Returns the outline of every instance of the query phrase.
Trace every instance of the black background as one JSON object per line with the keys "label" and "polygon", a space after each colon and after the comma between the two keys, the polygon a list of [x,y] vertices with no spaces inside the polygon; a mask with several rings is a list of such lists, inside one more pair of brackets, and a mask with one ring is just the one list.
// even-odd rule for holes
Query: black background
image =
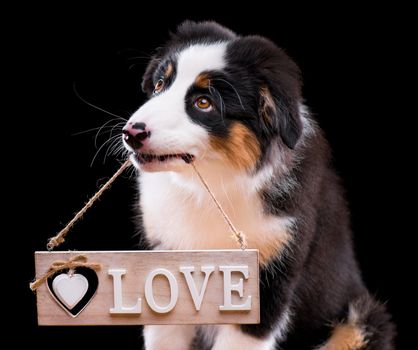
{"label": "black background", "polygon": [[[44,348],[57,348],[56,341],[63,341],[61,347],[96,348],[119,344],[126,349],[139,349],[141,341],[137,327],[37,327],[36,322],[35,295],[28,290],[28,283],[34,276],[33,251],[44,250],[47,238],[55,234],[96,190],[118,167],[119,161],[110,155],[104,164],[105,146],[91,167],[90,164],[97,150],[94,144],[94,132],[79,135],[75,133],[100,126],[113,117],[85,105],[75,94],[74,85],[81,96],[90,102],[126,118],[145,100],[140,88],[141,77],[150,54],[183,19],[215,19],[241,34],[258,34],[267,36],[286,49],[301,67],[305,81],[304,96],[325,132],[334,152],[335,165],[345,184],[352,217],[356,249],[366,283],[379,299],[386,302],[399,330],[399,348],[406,348],[407,312],[414,304],[405,300],[404,292],[410,287],[405,275],[407,235],[413,231],[406,227],[407,217],[400,198],[401,186],[405,185],[408,168],[401,159],[405,147],[404,136],[408,123],[399,106],[405,102],[396,95],[400,87],[396,81],[402,59],[403,33],[395,22],[399,19],[390,7],[383,12],[346,9],[327,9],[319,16],[311,14],[302,15],[299,10],[283,11],[251,7],[228,12],[218,6],[198,4],[175,15],[176,7],[160,4],[150,11],[131,8],[87,11],[84,7],[55,9],[29,8],[19,12],[9,31],[23,30],[6,54],[11,58],[12,92],[16,92],[17,100],[11,100],[14,109],[8,120],[12,121],[12,146],[18,149],[17,170],[10,173],[18,183],[12,199],[14,229],[11,237],[11,249],[18,251],[22,267],[13,279],[13,311],[9,314],[17,319],[11,325],[20,328],[23,336],[15,338],[18,342],[40,344]],[[119,180],[75,227],[61,249],[96,250],[115,250],[134,249],[138,239],[134,237],[133,210],[136,180],[127,173]],[[98,147],[107,140],[107,133],[98,138]]]}

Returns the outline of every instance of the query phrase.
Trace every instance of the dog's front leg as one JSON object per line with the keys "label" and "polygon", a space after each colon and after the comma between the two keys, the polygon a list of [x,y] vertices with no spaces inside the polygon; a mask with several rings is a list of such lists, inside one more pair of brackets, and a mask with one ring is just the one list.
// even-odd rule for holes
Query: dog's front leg
{"label": "dog's front leg", "polygon": [[229,349],[250,350],[271,350],[275,349],[275,340],[274,335],[267,336],[266,338],[260,338],[249,335],[242,332],[239,326],[235,325],[227,325],[219,327],[212,350],[225,350]]}
{"label": "dog's front leg", "polygon": [[193,338],[195,334],[195,326],[191,325],[152,325],[148,326],[144,326],[144,331],[143,331],[145,346],[145,350],[187,350],[190,346]]}

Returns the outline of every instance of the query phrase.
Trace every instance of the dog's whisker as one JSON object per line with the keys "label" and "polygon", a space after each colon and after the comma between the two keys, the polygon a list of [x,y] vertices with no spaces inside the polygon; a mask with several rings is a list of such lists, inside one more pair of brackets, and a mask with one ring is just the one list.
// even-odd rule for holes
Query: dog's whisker
{"label": "dog's whisker", "polygon": [[[103,127],[104,126],[96,127],[89,129],[81,131],[71,134],[71,136],[76,136],[87,133],[96,131],[102,128],[105,129],[115,128],[113,127],[115,126],[110,125],[108,126]],[[110,132],[109,130],[105,131],[103,132]]]}
{"label": "dog's whisker", "polygon": [[226,80],[221,78],[214,78],[216,79],[211,79],[215,81],[220,81],[224,82],[230,86],[234,91],[239,101],[241,106],[244,111],[246,110],[243,104],[242,99],[236,88],[235,88],[233,84]]}
{"label": "dog's whisker", "polygon": [[120,128],[121,129],[117,131],[119,132],[122,132],[122,129],[125,124],[124,122],[120,122],[120,123],[115,124],[112,128],[110,132],[110,136],[112,136],[113,132],[118,129]]}
{"label": "dog's whisker", "polygon": [[83,102],[89,106],[95,109],[105,113],[112,116],[116,117],[125,121],[126,123],[127,119],[120,116],[94,104],[88,101],[82,97],[81,96],[77,90],[76,88],[75,81],[73,85],[73,90],[76,96]]}
{"label": "dog's whisker", "polygon": [[[96,148],[97,146],[97,141],[100,134],[103,128],[104,127],[112,121],[115,121],[115,119],[112,119],[103,124],[101,128],[97,129],[99,130],[97,131],[94,139],[94,144]],[[114,126],[113,125],[111,130],[113,130],[113,128],[119,124],[120,125],[119,123]],[[123,122],[122,122],[120,123],[125,123]],[[112,131],[111,134],[112,136]]]}
{"label": "dog's whisker", "polygon": [[214,91],[217,95],[220,103],[220,115],[224,125],[226,127],[225,119],[224,117],[225,109],[225,105],[221,95],[218,91],[218,90],[214,88],[214,87],[209,84],[208,89],[212,96],[214,95],[213,93]]}
{"label": "dog's whisker", "polygon": [[[113,138],[112,142],[109,143],[106,151],[104,156],[103,163],[104,164],[105,164],[107,156],[110,153],[108,152],[112,153],[112,148],[119,146],[122,141],[121,141],[119,137],[115,138]],[[118,136],[120,135],[116,135],[114,136]]]}
{"label": "dog's whisker", "polygon": [[96,158],[100,152],[103,148],[104,147],[110,142],[112,142],[115,138],[119,138],[121,136],[117,135],[114,135],[103,143],[98,149],[95,154],[90,164],[90,167],[92,167]]}
{"label": "dog's whisker", "polygon": [[115,142],[111,149],[110,148],[109,154],[117,155],[119,153],[124,150],[124,147],[122,142],[118,141],[116,142]]}

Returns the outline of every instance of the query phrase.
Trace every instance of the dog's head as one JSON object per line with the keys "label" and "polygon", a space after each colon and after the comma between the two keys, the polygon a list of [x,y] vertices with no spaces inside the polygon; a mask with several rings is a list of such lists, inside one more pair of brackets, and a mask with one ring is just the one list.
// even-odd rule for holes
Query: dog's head
{"label": "dog's head", "polygon": [[302,126],[299,110],[301,99],[301,85],[298,67],[284,52],[269,40],[256,36],[241,37],[213,22],[185,22],[177,29],[165,46],[159,48],[151,60],[144,75],[142,86],[150,99],[133,114],[124,128],[123,140],[137,166],[146,171],[179,171],[192,161],[199,163],[214,163],[247,172],[256,172],[274,153],[281,152],[292,152],[301,136]]}

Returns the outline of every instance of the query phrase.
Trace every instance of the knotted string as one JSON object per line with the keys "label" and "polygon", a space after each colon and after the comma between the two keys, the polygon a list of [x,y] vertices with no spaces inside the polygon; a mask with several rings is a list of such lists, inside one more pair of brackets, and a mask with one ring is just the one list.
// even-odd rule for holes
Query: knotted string
{"label": "knotted string", "polygon": [[205,188],[211,197],[214,203],[223,217],[223,218],[229,227],[237,243],[239,244],[241,249],[244,250],[247,248],[246,238],[244,233],[242,231],[238,231],[224,210],[219,202],[216,198],[214,194],[211,190],[207,182],[206,182],[201,174],[196,167],[194,163],[191,163],[192,166],[198,177]]}
{"label": "knotted string", "polygon": [[126,160],[113,176],[94,194],[84,206],[67,224],[57,235],[49,239],[47,245],[47,249],[50,251],[65,241],[65,237],[71,229],[76,222],[82,218],[85,213],[95,202],[112,184],[121,173],[131,164],[130,160]]}
{"label": "knotted string", "polygon": [[57,260],[52,263],[46,273],[41,277],[31,282],[29,286],[32,291],[36,291],[39,286],[46,282],[48,278],[55,274],[57,272],[66,269],[74,269],[78,267],[85,267],[90,268],[94,270],[99,270],[102,266],[98,263],[91,263],[87,262],[87,257],[84,255],[78,255],[73,257],[66,261],[64,260]]}
{"label": "knotted string", "polygon": [[[67,224],[56,236],[52,237],[48,240],[47,247],[49,251],[60,245],[65,241],[65,237],[69,232],[75,223],[82,218],[85,213],[95,202],[112,184],[121,173],[131,164],[130,160],[126,160],[116,172],[89,200],[85,205]],[[198,170],[192,161],[191,165],[205,188],[211,197],[214,203],[232,232],[235,239],[242,250],[246,250],[247,246],[245,235],[242,231],[238,231],[220,204],[211,190],[208,184]]]}
{"label": "knotted string", "polygon": [[[94,194],[84,206],[67,224],[57,235],[48,240],[47,249],[51,250],[61,244],[65,241],[65,237],[69,232],[75,223],[82,218],[85,213],[100,197],[112,184],[121,173],[131,164],[130,160],[126,160],[122,165],[110,179]],[[47,272],[40,278],[30,283],[30,288],[33,292],[50,277],[58,271],[65,269],[73,269],[77,267],[88,267],[96,270],[101,268],[99,263],[87,263],[87,257],[83,255],[78,255],[66,261],[58,260],[53,262]],[[208,184],[198,170],[193,162],[191,164],[195,172],[203,185],[211,197],[214,203],[233,234],[233,236],[240,247],[243,251],[247,248],[246,238],[243,232],[238,231],[220,204],[211,190]]]}

